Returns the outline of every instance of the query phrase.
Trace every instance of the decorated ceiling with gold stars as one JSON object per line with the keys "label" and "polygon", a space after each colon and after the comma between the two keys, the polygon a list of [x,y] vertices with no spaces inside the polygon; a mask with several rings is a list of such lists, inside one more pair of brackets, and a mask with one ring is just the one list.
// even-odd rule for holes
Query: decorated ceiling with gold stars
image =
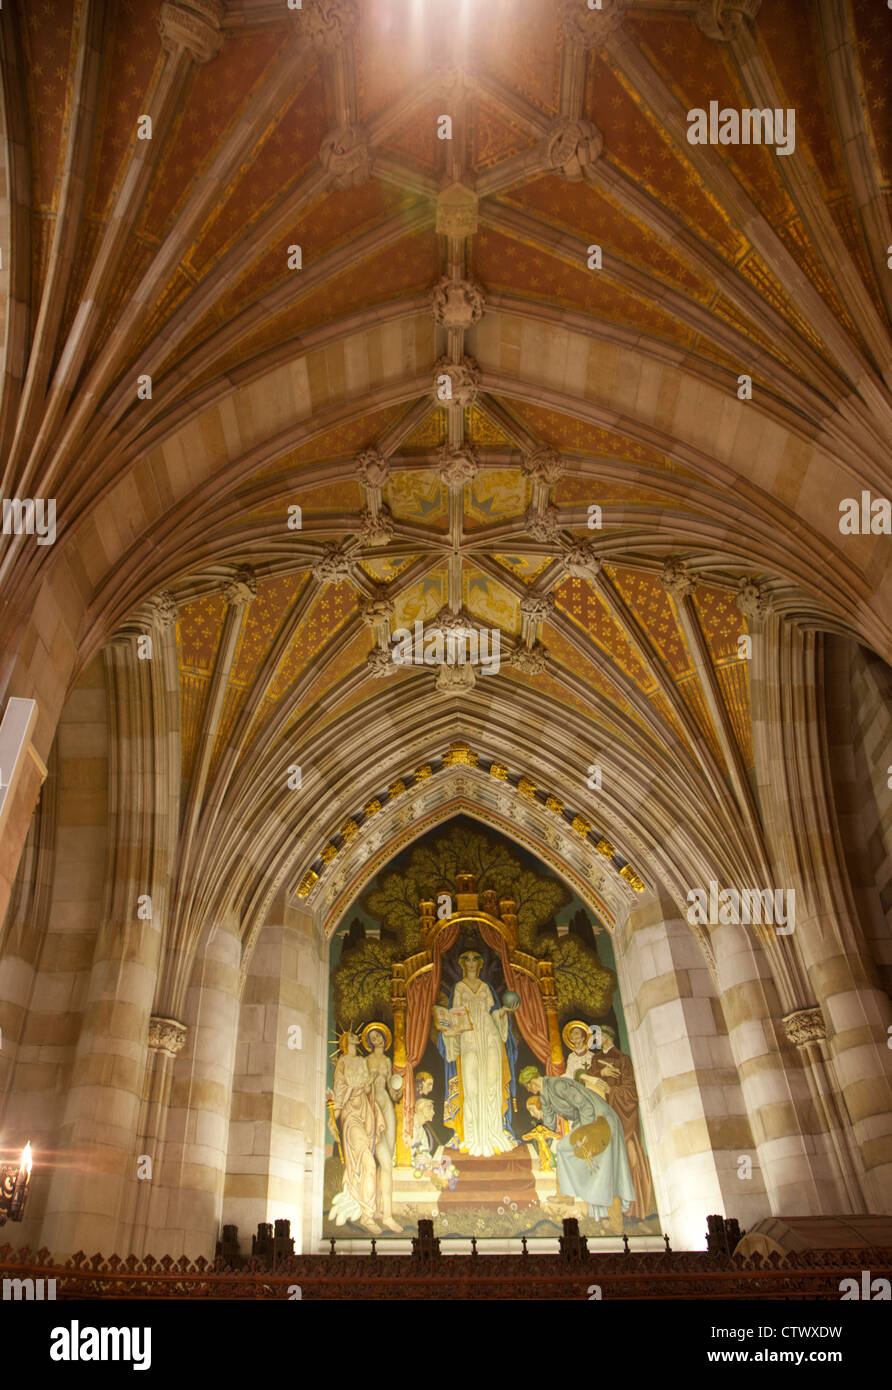
{"label": "decorated ceiling with gold stars", "polygon": [[[0,430],[6,492],[51,487],[93,592],[82,626],[85,659],[159,593],[175,608],[182,791],[198,813],[248,803],[255,783],[270,808],[286,767],[322,768],[300,866],[321,874],[339,820],[423,755],[427,728],[475,737],[494,758],[515,737],[518,767],[545,794],[562,775],[585,813],[587,763],[609,744],[621,765],[672,765],[730,826],[748,798],[753,771],[752,629],[769,604],[881,646],[891,634],[873,602],[878,577],[869,554],[851,563],[816,510],[825,461],[861,488],[888,467],[892,349],[889,331],[892,17],[878,0],[602,0],[489,0],[485,5],[396,0],[185,0],[29,1],[2,9],[4,140],[8,172],[3,213],[4,394]],[[712,104],[795,112],[795,148],[689,142],[689,111]],[[436,656],[451,629],[467,644],[499,639],[498,665]],[[401,629],[430,642],[434,659],[404,665],[391,659]],[[349,745],[355,765],[352,791],[334,753]],[[51,556],[28,559],[19,592]],[[108,544],[104,507],[113,512],[120,539]],[[599,810],[610,832],[609,787]]]}

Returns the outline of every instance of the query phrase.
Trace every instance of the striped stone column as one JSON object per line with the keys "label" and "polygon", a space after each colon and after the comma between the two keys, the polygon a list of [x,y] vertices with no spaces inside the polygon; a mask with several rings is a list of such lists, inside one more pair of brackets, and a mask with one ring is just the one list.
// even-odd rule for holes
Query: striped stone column
{"label": "striped stone column", "polygon": [[101,658],[86,668],[66,702],[49,757],[48,773],[18,871],[13,898],[0,940],[0,1128],[4,1147],[18,1147],[31,1139],[35,1162],[25,1221],[4,1227],[4,1241],[37,1249],[43,1243],[42,1224],[52,1174],[70,1160],[57,1146],[96,938],[105,903],[108,850],[108,736],[105,676]]}
{"label": "striped stone column", "polygon": [[744,1228],[770,1211],[763,1173],[756,1161],[749,1177],[740,1157],[752,1157],[756,1146],[720,1000],[708,939],[701,944],[670,898],[656,893],[635,908],[615,933],[615,956],[628,1033],[628,1049],[635,1068],[643,1125],[662,1225],[675,1249],[704,1248],[707,1216],[715,1212],[738,1218]]}
{"label": "striped stone column", "polygon": [[110,712],[110,773],[107,907],[96,938],[59,1141],[66,1165],[56,1169],[51,1182],[42,1239],[58,1258],[80,1249],[112,1253],[130,1242],[126,1218],[137,1177],[134,1141],[138,1128],[148,1029],[160,956],[164,897],[161,885],[168,866],[157,852],[154,794],[153,661],[139,657],[145,630],[138,621],[115,638],[105,650]]}
{"label": "striped stone column", "polygon": [[[156,1075],[170,1073],[169,1097],[164,1102],[163,1125],[155,1125],[156,1180],[152,1183],[148,1222],[139,1239],[143,1250],[158,1257],[165,1255],[212,1258],[221,1227],[231,1093],[239,1010],[239,970],[241,942],[236,914],[229,914],[206,931],[197,952],[181,1021],[155,1020]],[[184,1045],[175,1051],[180,1036]]]}
{"label": "striped stone column", "polygon": [[296,1249],[310,1251],[320,1223],[326,1057],[327,995],[327,950],[309,909],[289,906],[283,891],[275,900],[257,940],[246,975],[239,1018],[238,1049],[233,1089],[223,1220],[238,1225],[244,1250],[258,1223],[289,1218]]}

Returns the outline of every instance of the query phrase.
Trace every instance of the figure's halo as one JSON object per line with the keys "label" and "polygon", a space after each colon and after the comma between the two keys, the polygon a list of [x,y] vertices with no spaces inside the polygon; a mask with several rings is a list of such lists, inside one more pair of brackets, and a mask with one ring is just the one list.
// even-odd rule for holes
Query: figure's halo
{"label": "figure's halo", "polygon": [[587,1041],[591,1034],[591,1025],[581,1020],[570,1020],[564,1027],[562,1031],[562,1038],[566,1047],[573,1051],[573,1046],[570,1040],[569,1035],[571,1031],[578,1028],[584,1030]]}
{"label": "figure's halo", "polygon": [[371,1052],[372,1048],[368,1041],[368,1035],[373,1031],[379,1031],[385,1036],[385,1049],[390,1047],[392,1040],[392,1032],[385,1023],[373,1021],[364,1027],[361,1033],[361,1037],[362,1043],[367,1052]]}

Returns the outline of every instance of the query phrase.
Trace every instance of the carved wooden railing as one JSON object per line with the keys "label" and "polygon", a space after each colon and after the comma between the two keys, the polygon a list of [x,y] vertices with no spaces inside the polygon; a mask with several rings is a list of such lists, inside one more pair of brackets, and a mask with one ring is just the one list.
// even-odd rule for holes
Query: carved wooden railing
{"label": "carved wooden railing", "polygon": [[220,1260],[161,1259],[77,1254],[64,1264],[55,1264],[49,1251],[16,1250],[0,1245],[0,1278],[55,1278],[57,1300],[82,1299],[279,1299],[339,1300],[349,1298],[384,1300],[442,1298],[474,1300],[537,1299],[589,1299],[596,1284],[603,1299],[728,1300],[840,1300],[840,1280],[853,1277],[861,1285],[864,1270],[873,1278],[892,1278],[892,1249],[857,1249],[802,1252],[787,1257],[754,1255],[742,1261],[703,1252],[592,1253],[573,1260],[552,1254],[450,1255],[427,1259],[408,1256],[318,1255],[292,1257],[273,1270],[252,1259],[235,1271]]}

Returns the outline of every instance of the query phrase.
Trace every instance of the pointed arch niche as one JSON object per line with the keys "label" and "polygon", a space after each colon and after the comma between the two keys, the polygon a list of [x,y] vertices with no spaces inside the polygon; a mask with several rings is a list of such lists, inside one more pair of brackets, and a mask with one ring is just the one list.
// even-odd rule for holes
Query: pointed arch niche
{"label": "pointed arch niche", "polygon": [[[367,1056],[369,1024],[384,1023],[399,1103],[394,1107],[394,1216],[407,1241],[420,1216],[433,1216],[440,1236],[500,1240],[556,1236],[560,1229],[560,1196],[543,1134],[524,1141],[537,1127],[517,1078],[524,1063],[561,1075],[570,1051],[564,1033],[572,1018],[614,1029],[621,1071],[629,1058],[640,1105],[627,1110],[624,1134],[637,1162],[636,1201],[621,1227],[617,1208],[607,1218],[582,1220],[588,1235],[619,1248],[621,1233],[656,1248],[665,1229],[678,1249],[702,1246],[706,1214],[726,1209],[722,1183],[734,1182],[734,1212],[741,1210],[733,1163],[749,1127],[712,976],[693,935],[670,898],[657,892],[636,893],[593,854],[580,854],[569,836],[547,836],[509,814],[517,803],[480,805],[469,769],[461,768],[438,806],[414,806],[409,797],[394,823],[375,827],[380,842],[351,843],[337,872],[314,904],[316,922],[330,941],[326,1091],[335,1089],[337,1033],[351,1026],[365,1034],[358,1053]],[[516,1055],[506,1059],[512,1128],[519,1153],[485,1158],[473,1174],[458,1159],[453,1173],[418,1166],[418,1140],[424,1137],[412,1112],[422,1073],[434,1108],[427,1138],[451,1150],[449,1075],[430,1017],[432,1003],[445,1007],[460,976],[457,956],[470,947],[484,955],[482,976],[495,997],[526,982],[526,1018],[512,1017]],[[332,1221],[332,1202],[345,1183],[345,1134],[327,1105],[317,1162],[323,1174],[315,1189],[314,1242],[332,1235],[363,1249],[371,1235],[358,1220]],[[419,870],[420,861],[444,866],[440,884]],[[508,1189],[487,1207],[486,1167],[490,1181]],[[427,1017],[412,1019],[413,985],[427,982],[416,994]],[[506,889],[512,861],[520,878],[516,893]],[[540,1032],[531,1021],[532,995],[538,997]],[[491,883],[488,857],[504,864]],[[729,1112],[741,1115],[741,1126],[728,1125]],[[512,1170],[526,1167],[526,1183]],[[646,1200],[649,1220],[637,1212]],[[764,1215],[764,1192],[755,1201]]]}

